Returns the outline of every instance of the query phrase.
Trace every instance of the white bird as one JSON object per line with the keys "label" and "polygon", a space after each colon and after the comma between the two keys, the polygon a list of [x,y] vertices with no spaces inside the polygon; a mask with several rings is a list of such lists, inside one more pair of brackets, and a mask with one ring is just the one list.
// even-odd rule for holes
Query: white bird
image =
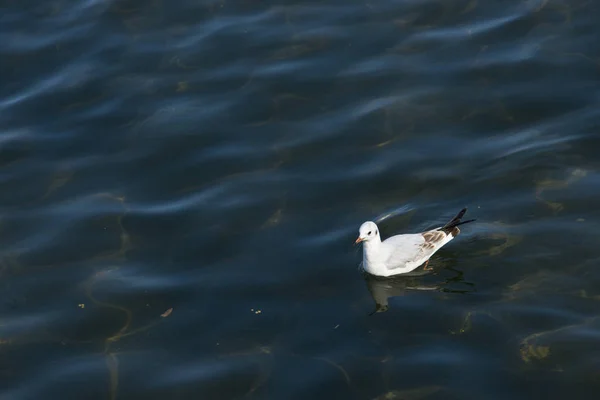
{"label": "white bird", "polygon": [[378,276],[388,276],[406,273],[414,270],[425,263],[425,269],[430,270],[427,265],[431,256],[460,233],[458,226],[475,220],[460,221],[468,209],[464,208],[450,221],[442,227],[420,233],[395,235],[382,242],[380,236],[378,227],[374,222],[368,221],[362,224],[359,229],[359,235],[354,244],[363,243],[363,268],[367,273]]}

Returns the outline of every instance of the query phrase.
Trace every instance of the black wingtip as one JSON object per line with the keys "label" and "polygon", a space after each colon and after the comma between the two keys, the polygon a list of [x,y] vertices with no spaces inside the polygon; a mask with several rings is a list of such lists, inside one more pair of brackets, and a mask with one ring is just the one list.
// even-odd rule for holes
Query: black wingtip
{"label": "black wingtip", "polygon": [[450,232],[451,231],[456,227],[464,224],[476,221],[476,219],[472,219],[464,221],[460,221],[465,214],[467,210],[466,206],[450,221],[445,225],[441,228],[439,230]]}
{"label": "black wingtip", "polygon": [[465,214],[467,210],[467,207],[464,207],[459,213],[446,224],[443,226],[443,230],[444,229],[450,228],[456,226],[456,224],[460,223],[462,218]]}
{"label": "black wingtip", "polygon": [[455,227],[461,225],[472,222],[476,221],[476,219],[469,219],[471,220],[462,221],[458,223],[455,225],[454,225]]}

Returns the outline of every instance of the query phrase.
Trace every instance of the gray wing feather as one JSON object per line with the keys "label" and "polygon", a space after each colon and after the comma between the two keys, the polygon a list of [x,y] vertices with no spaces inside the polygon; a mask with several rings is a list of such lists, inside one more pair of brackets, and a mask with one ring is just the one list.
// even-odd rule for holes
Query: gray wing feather
{"label": "gray wing feather", "polygon": [[420,251],[420,246],[424,244],[424,238],[419,234],[409,234],[405,235],[400,235],[391,237],[384,242],[389,247],[389,254],[385,263],[388,269],[404,268],[406,264],[414,260]]}
{"label": "gray wing feather", "polygon": [[391,250],[386,262],[388,269],[395,269],[405,267],[407,263],[417,262],[425,259],[434,253],[444,242],[448,236],[445,232],[437,230],[433,230],[419,234],[399,235],[390,238],[383,243],[389,244]]}
{"label": "gray wing feather", "polygon": [[444,242],[449,235],[443,231],[435,230],[422,233],[422,235],[425,241],[420,247],[420,251],[419,255],[415,260],[421,259],[425,257],[434,253]]}

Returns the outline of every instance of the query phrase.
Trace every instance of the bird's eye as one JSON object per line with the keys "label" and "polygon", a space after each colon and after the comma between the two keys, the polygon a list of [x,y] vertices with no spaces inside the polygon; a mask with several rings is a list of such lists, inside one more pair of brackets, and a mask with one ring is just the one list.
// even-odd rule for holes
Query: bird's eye
{"label": "bird's eye", "polygon": [[371,235],[372,231],[370,231],[369,230],[368,235]]}
{"label": "bird's eye", "polygon": [[376,236],[378,232],[376,230],[375,232]]}

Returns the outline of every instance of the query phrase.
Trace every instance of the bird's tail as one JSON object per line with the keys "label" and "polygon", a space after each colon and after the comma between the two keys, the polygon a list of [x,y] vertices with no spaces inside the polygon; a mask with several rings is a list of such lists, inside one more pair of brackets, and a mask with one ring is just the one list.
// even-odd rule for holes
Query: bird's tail
{"label": "bird's tail", "polygon": [[454,228],[460,225],[461,225],[475,221],[477,219],[473,219],[464,221],[461,220],[467,210],[467,208],[463,208],[455,217],[442,227],[438,229],[446,232],[452,232]]}

